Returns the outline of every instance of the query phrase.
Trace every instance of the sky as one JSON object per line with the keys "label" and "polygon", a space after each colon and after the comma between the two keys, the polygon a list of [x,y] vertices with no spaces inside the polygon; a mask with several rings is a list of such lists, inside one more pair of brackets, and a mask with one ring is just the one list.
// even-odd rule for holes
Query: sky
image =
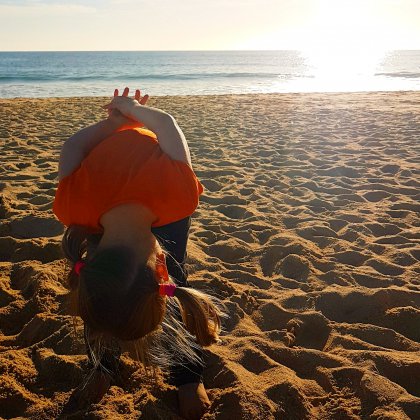
{"label": "sky", "polygon": [[366,51],[396,49],[420,49],[420,0],[184,0],[0,0],[0,51],[166,50],[265,50],[296,49],[317,51],[347,48]]}

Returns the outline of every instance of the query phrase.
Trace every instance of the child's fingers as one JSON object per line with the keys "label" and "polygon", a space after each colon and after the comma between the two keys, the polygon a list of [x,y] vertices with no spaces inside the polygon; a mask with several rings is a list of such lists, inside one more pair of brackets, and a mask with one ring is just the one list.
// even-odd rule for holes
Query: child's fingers
{"label": "child's fingers", "polygon": [[118,96],[119,91],[117,90],[119,89],[115,89],[114,92],[114,97]]}
{"label": "child's fingers", "polygon": [[130,88],[126,87],[125,88],[122,95],[123,97],[127,97],[129,93],[129,89]]}
{"label": "child's fingers", "polygon": [[149,95],[146,94],[142,99],[141,97],[140,103],[141,105],[145,105],[149,98]]}
{"label": "child's fingers", "polygon": [[134,99],[138,101],[140,101],[141,93],[139,89],[138,88],[135,92],[135,94]]}

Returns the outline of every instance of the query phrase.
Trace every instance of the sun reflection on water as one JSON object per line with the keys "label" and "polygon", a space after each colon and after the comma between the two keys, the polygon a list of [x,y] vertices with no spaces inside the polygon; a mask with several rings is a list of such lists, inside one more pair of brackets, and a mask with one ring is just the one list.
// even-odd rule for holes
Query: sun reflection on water
{"label": "sun reflection on water", "polygon": [[[379,77],[377,73],[384,58],[387,52],[385,51],[362,51],[348,49],[344,51],[335,49],[309,50],[301,51],[303,65],[301,74],[291,79],[284,80],[281,74],[275,83],[273,83],[270,90],[280,92],[344,92],[385,90],[390,89],[391,84],[390,80],[383,77]],[[395,91],[399,87],[395,85]]]}

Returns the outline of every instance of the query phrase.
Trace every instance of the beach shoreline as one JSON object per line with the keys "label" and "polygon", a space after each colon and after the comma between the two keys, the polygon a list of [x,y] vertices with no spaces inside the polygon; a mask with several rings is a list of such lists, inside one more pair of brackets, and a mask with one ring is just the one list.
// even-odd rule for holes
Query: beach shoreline
{"label": "beach shoreline", "polygon": [[[420,315],[420,172],[418,151],[420,144],[420,92],[285,93],[175,96],[152,97],[149,104],[173,114],[184,131],[191,149],[194,168],[205,189],[192,223],[188,259],[191,284],[222,299],[229,312],[220,344],[207,350],[204,380],[213,404],[203,419],[248,418],[262,419],[291,418],[301,419],[414,418],[420,409],[420,338],[418,326]],[[102,97],[0,99],[0,320],[0,414],[6,417],[56,418],[82,377],[86,361],[80,333],[75,339],[71,317],[66,312],[65,262],[59,247],[63,228],[51,211],[57,180],[57,162],[62,142],[80,128],[106,117],[101,107],[110,98]],[[123,357],[123,381],[113,386],[102,402],[90,408],[87,414],[99,418],[151,418],[177,416],[176,391],[162,381],[156,384],[144,377],[133,360]]]}
{"label": "beach shoreline", "polygon": [[[152,98],[156,98],[169,100],[172,98],[182,98],[197,97],[201,98],[218,97],[231,97],[260,96],[311,96],[315,95],[315,96],[358,95],[400,95],[411,94],[415,95],[420,94],[420,90],[361,90],[359,91],[337,91],[325,92],[321,91],[277,92],[257,92],[253,93],[249,92],[243,93],[225,93],[203,94],[193,94],[171,95],[166,94],[156,95],[152,95]],[[62,100],[77,99],[81,100],[98,99],[104,99],[106,100],[112,97],[112,95],[107,96],[103,95],[88,95],[86,96],[54,96],[38,97],[22,96],[10,98],[8,97],[0,97],[0,101],[31,100],[37,101],[40,100]]]}

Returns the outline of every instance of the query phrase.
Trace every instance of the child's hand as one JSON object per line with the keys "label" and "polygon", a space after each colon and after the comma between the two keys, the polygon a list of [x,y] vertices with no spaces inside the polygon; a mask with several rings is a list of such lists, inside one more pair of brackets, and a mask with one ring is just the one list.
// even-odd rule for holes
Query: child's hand
{"label": "child's hand", "polygon": [[129,117],[131,114],[130,110],[134,107],[141,105],[145,105],[149,99],[149,95],[144,95],[142,98],[140,90],[136,90],[134,98],[128,98],[129,88],[126,87],[123,92],[123,96],[118,96],[118,89],[115,89],[114,94],[114,99],[108,104],[103,107],[108,110],[108,120],[114,125],[116,129],[124,129],[140,127],[145,126],[140,122]]}
{"label": "child's hand", "polygon": [[115,128],[114,129],[119,131],[125,129],[136,128],[140,128],[144,126],[143,124],[137,121],[124,116],[121,112],[116,109],[112,109],[114,110],[108,111],[108,121],[113,125],[111,126]]}
{"label": "child's hand", "polygon": [[127,97],[130,89],[126,87],[123,92],[122,96],[118,96],[119,91],[116,88],[114,92],[114,97],[112,101],[108,104],[103,107],[110,112],[115,109],[117,110],[126,117],[130,118],[132,115],[132,109],[140,105],[145,105],[149,98],[148,94],[142,97],[140,90],[136,89],[134,98]]}

